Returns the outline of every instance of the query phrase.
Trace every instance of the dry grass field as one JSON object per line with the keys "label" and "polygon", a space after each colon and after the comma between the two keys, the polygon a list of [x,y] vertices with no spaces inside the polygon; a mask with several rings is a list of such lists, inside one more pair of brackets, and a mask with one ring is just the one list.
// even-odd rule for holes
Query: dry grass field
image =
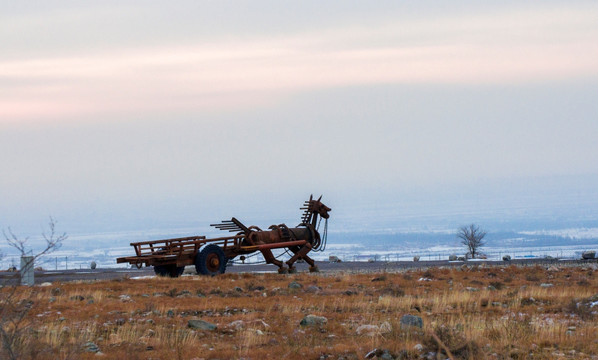
{"label": "dry grass field", "polygon": [[[157,278],[85,282],[54,283],[49,286],[19,287],[12,302],[26,304],[29,310],[20,325],[24,330],[12,345],[20,359],[240,359],[362,359],[366,358],[407,359],[598,359],[598,271],[595,264],[572,267],[494,267],[466,266],[459,268],[436,268],[398,273],[371,273],[367,274],[331,273],[282,275],[274,274],[227,274],[215,277],[185,276],[177,279]],[[401,317],[407,313],[423,318],[423,328],[401,326]],[[188,324],[193,319],[200,319],[218,326],[212,330],[191,329]],[[322,316],[321,324],[299,325],[306,315]],[[4,321],[4,331],[11,332],[11,322]],[[0,289],[5,294],[10,288]]]}

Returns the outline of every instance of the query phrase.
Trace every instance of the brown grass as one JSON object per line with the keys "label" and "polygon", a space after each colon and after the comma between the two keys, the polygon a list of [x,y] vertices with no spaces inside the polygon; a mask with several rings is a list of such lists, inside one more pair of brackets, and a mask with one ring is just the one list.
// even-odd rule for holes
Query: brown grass
{"label": "brown grass", "polygon": [[[421,353],[413,349],[416,344],[422,344],[425,351],[450,352],[455,359],[512,358],[598,358],[598,308],[588,308],[583,302],[598,293],[598,279],[591,268],[571,267],[549,272],[541,267],[524,268],[512,267],[441,268],[396,274],[354,274],[342,273],[279,275],[275,274],[227,274],[215,277],[186,276],[178,279],[157,278],[138,280],[125,279],[112,281],[56,283],[49,287],[35,287],[32,308],[27,318],[30,331],[22,346],[24,358],[53,359],[97,359],[96,353],[85,351],[85,343],[94,342],[107,359],[237,359],[270,359],[362,358],[372,349],[386,349],[396,356],[418,358]],[[422,331],[401,330],[400,317],[405,314],[419,315],[425,320]],[[186,327],[189,319],[201,319],[219,325],[216,331],[196,331]],[[380,325],[385,322],[391,323],[391,331],[357,336],[359,325]],[[300,319],[309,314],[324,316],[329,320],[324,326],[299,327]],[[292,280],[303,284],[303,289],[292,290],[287,287]],[[21,296],[28,296],[30,289],[20,287]],[[321,287],[319,291],[307,291],[310,285]],[[554,287],[540,287],[543,282],[552,283]],[[432,281],[416,281],[424,276]],[[234,326],[236,320],[242,320],[242,325]]]}

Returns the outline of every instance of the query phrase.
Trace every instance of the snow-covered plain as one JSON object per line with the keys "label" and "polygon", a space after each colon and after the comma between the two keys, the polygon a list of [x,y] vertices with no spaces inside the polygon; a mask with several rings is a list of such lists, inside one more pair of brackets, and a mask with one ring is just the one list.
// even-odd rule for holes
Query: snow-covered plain
{"label": "snow-covered plain", "polygon": [[[312,252],[311,256],[317,260],[328,260],[329,256],[334,255],[344,261],[412,261],[414,256],[419,256],[421,260],[447,260],[450,254],[464,255],[466,249],[459,243],[454,231],[447,229],[430,229],[401,231],[397,229],[387,229],[386,231],[366,232],[329,232],[326,250],[322,252]],[[196,229],[185,229],[89,234],[72,234],[64,243],[62,247],[36,264],[48,270],[81,269],[88,269],[93,260],[99,267],[124,268],[127,264],[116,264],[116,257],[133,255],[133,249],[128,243],[140,241],[195,235],[200,234]],[[486,245],[481,251],[491,260],[501,260],[503,255],[510,255],[513,259],[524,258],[540,258],[549,256],[557,258],[579,258],[584,250],[598,250],[598,228],[571,228],[560,230],[533,230],[502,232],[489,232]],[[14,251],[5,244],[0,244],[0,249],[5,255],[0,264],[1,268],[5,269],[12,265],[18,266],[20,262]],[[40,238],[32,238],[30,242],[34,251],[44,244]],[[262,262],[264,258],[259,254],[248,258],[245,263]],[[284,258],[289,256],[279,251],[274,253]]]}

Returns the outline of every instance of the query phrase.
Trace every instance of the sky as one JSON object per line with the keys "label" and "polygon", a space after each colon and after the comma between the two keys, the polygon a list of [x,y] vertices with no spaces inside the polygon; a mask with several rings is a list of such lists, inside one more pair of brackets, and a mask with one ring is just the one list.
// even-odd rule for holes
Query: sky
{"label": "sky", "polygon": [[436,1],[398,2],[327,1],[180,1],[175,4],[163,1],[58,1],[0,2],[0,226],[35,232],[52,214],[67,230],[97,232],[119,229],[166,228],[209,223],[235,215],[261,221],[299,217],[297,208],[310,193],[321,194],[340,221],[362,214],[374,218],[385,211],[405,217],[415,205],[422,216],[429,212],[470,215],[489,207],[500,218],[502,209],[526,206],[530,209],[557,208],[567,199],[569,208],[597,209],[592,204],[598,197],[598,5],[595,1],[489,2],[463,1],[458,4]]}

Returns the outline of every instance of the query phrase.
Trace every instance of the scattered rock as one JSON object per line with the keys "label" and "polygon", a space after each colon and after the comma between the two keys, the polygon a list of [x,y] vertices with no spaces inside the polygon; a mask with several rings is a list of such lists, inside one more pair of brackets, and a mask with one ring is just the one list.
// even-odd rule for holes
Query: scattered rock
{"label": "scattered rock", "polygon": [[244,291],[241,287],[235,287],[233,290],[236,292],[241,293],[245,292]]}
{"label": "scattered rock", "polygon": [[474,287],[466,287],[466,290],[471,292],[475,292],[479,291],[479,289]]}
{"label": "scattered rock", "polygon": [[41,287],[47,287],[52,285],[52,283],[50,282],[44,282],[39,285]]}
{"label": "scattered rock", "polygon": [[356,295],[357,293],[357,291],[355,290],[349,289],[345,291],[342,293],[349,296],[353,295]]}
{"label": "scattered rock", "polygon": [[549,288],[554,286],[553,284],[549,283],[542,283],[540,286],[540,287],[545,288]]}
{"label": "scattered rock", "polygon": [[326,317],[313,315],[312,316],[311,314],[306,316],[300,321],[300,325],[303,326],[321,326],[327,324],[328,320]]}
{"label": "scattered rock", "polygon": [[93,270],[95,270],[97,266],[96,262],[94,261],[92,261],[90,265],[90,268]]}
{"label": "scattered rock", "polygon": [[297,282],[293,281],[288,284],[288,288],[291,289],[300,289],[304,286],[303,285]]}
{"label": "scattered rock", "polygon": [[408,315],[403,315],[400,320],[401,329],[405,330],[410,328],[412,327],[423,328],[423,320],[421,317],[413,315],[407,314]]}
{"label": "scattered rock", "polygon": [[192,295],[193,294],[189,291],[187,290],[183,290],[177,294],[176,297],[178,298],[191,297]]}
{"label": "scattered rock", "polygon": [[245,322],[242,320],[235,320],[228,325],[228,327],[237,331],[242,330],[245,328]]}
{"label": "scattered rock", "polygon": [[491,285],[490,285],[486,288],[491,291],[496,291],[497,289],[495,286]]}
{"label": "scattered rock", "polygon": [[88,352],[98,353],[100,350],[98,346],[94,343],[92,342],[88,342],[84,344],[84,350]]}
{"label": "scattered rock", "polygon": [[373,336],[377,335],[380,331],[380,328],[376,325],[360,325],[356,330],[357,335],[362,335]]}
{"label": "scattered rock", "polygon": [[395,358],[390,352],[389,350],[385,349],[374,349],[366,354],[365,357],[367,359],[379,359],[390,360],[394,360]]}
{"label": "scattered rock", "polygon": [[381,276],[376,277],[371,280],[373,282],[385,281],[387,276],[383,275]]}
{"label": "scattered rock", "polygon": [[414,351],[415,350],[419,352],[422,352],[424,349],[423,345],[418,343],[418,345],[417,343],[414,347]]}
{"label": "scattered rock", "polygon": [[384,295],[392,296],[397,297],[401,297],[405,295],[405,294],[404,290],[399,287],[395,285],[390,285],[381,290],[381,294]]}
{"label": "scattered rock", "polygon": [[85,298],[81,295],[75,295],[70,297],[70,300],[83,301]]}
{"label": "scattered rock", "polygon": [[121,326],[125,324],[126,322],[127,321],[123,318],[120,318],[115,320],[115,324],[118,326]]}
{"label": "scattered rock", "polygon": [[511,256],[509,255],[504,255],[502,258],[503,261],[511,261]]}
{"label": "scattered rock", "polygon": [[315,285],[310,285],[312,286],[308,286],[305,290],[306,293],[317,293],[321,291],[322,289],[322,288]]}
{"label": "scattered rock", "polygon": [[198,330],[202,330],[213,331],[217,329],[216,325],[203,320],[197,319],[193,319],[188,321],[188,327],[194,329]]}
{"label": "scattered rock", "polygon": [[62,292],[61,288],[53,288],[51,291],[51,295],[53,296],[57,296],[62,294]]}
{"label": "scattered rock", "polygon": [[123,294],[119,296],[120,301],[125,302],[131,302],[132,300],[132,299],[129,295]]}
{"label": "scattered rock", "polygon": [[451,261],[457,261],[458,257],[456,256],[458,255],[452,254],[450,255],[448,260]]}
{"label": "scattered rock", "polygon": [[531,297],[527,298],[522,298],[520,302],[522,306],[531,305],[535,303],[536,302],[535,298]]}
{"label": "scattered rock", "polygon": [[553,272],[557,272],[561,270],[556,266],[554,265],[550,266],[547,269],[547,271]]}

